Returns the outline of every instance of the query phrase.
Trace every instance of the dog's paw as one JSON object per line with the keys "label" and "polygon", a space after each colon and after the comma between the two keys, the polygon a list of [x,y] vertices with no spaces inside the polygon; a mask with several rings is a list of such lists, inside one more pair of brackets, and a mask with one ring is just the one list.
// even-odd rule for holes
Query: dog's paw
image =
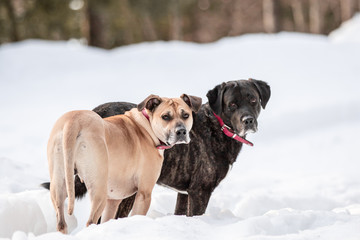
{"label": "dog's paw", "polygon": [[57,226],[57,231],[62,232],[60,233],[66,234],[68,233],[67,228],[67,224],[64,222],[59,222]]}

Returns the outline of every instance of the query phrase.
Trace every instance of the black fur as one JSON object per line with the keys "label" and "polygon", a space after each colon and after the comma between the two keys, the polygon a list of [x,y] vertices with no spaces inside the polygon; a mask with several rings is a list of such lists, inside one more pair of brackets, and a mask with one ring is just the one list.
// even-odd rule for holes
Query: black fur
{"label": "black fur", "polygon": [[[175,214],[191,216],[204,214],[212,192],[225,177],[228,172],[230,167],[235,161],[242,147],[242,143],[236,141],[226,136],[221,130],[217,119],[214,117],[213,112],[222,117],[226,124],[236,130],[241,129],[241,117],[251,115],[256,120],[260,112],[260,107],[265,108],[270,96],[270,88],[265,82],[252,79],[223,83],[210,90],[207,95],[209,102],[202,105],[200,109],[197,113],[193,113],[194,123],[190,134],[191,140],[190,144],[175,145],[173,148],[165,151],[163,164],[160,176],[157,183],[163,185],[176,189],[180,192],[186,192],[189,194],[178,193]],[[100,106],[94,109],[101,117],[125,113],[123,112],[137,105],[121,102],[123,103],[108,103]],[[126,217],[129,213],[132,207],[135,195],[122,201],[117,212],[117,217]],[[80,187],[77,183],[75,191],[77,197],[83,195],[85,186]],[[236,109],[232,109],[231,104],[235,104]]]}
{"label": "black fur", "polygon": [[[75,185],[75,189],[76,193],[75,197],[78,199],[81,199],[86,196],[84,195],[87,193],[87,189],[84,183],[82,183],[78,175],[75,175],[75,181],[74,179]],[[44,182],[46,183],[42,183],[41,186],[42,187],[46,189],[50,190],[50,182]]]}
{"label": "black fur", "polygon": [[44,182],[46,183],[42,183],[40,186],[46,189],[50,190],[50,182]]}
{"label": "black fur", "polygon": [[120,114],[122,114],[127,111],[131,110],[133,108],[137,107],[137,105],[132,103],[124,102],[110,102],[101,105],[93,109],[93,111],[97,113],[103,118],[104,118]]}

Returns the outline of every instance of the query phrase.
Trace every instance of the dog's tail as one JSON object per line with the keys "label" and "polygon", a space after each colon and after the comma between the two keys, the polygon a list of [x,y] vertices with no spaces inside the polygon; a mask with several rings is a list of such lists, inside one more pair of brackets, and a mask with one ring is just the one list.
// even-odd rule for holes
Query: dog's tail
{"label": "dog's tail", "polygon": [[[79,200],[80,199],[84,198],[87,192],[87,189],[85,183],[81,182],[81,181],[78,175],[75,175],[74,183],[75,185],[75,198]],[[50,182],[45,182],[40,184],[40,186],[44,188],[49,190],[50,188]]]}
{"label": "dog's tail", "polygon": [[46,189],[50,190],[50,182],[45,182],[40,185],[40,186]]}
{"label": "dog's tail", "polygon": [[75,161],[74,157],[75,153],[75,148],[77,136],[79,135],[80,129],[79,124],[73,121],[66,124],[63,129],[63,148],[64,158],[65,176],[65,180],[68,198],[68,215],[72,215],[74,208],[75,195],[74,188],[74,180],[73,176],[74,176]]}

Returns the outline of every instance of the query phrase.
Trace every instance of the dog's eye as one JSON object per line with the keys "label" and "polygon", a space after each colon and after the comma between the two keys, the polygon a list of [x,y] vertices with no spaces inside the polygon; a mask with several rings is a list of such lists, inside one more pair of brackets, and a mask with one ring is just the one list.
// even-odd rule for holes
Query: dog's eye
{"label": "dog's eye", "polygon": [[189,114],[188,113],[184,113],[182,116],[183,119],[185,119],[189,118]]}
{"label": "dog's eye", "polygon": [[166,121],[169,121],[171,119],[169,115],[165,114],[166,115],[162,115],[162,119]]}
{"label": "dog's eye", "polygon": [[228,107],[230,111],[235,111],[237,108],[237,104],[233,103],[230,103]]}
{"label": "dog's eye", "polygon": [[251,104],[256,104],[257,100],[256,98],[251,98],[250,101]]}

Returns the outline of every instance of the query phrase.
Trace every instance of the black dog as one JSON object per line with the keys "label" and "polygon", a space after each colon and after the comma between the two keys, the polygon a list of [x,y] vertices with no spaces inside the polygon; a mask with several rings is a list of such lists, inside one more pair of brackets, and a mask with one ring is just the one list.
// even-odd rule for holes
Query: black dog
{"label": "black dog", "polygon": [[[175,214],[191,216],[196,215],[202,215],[205,211],[212,192],[225,177],[231,165],[235,162],[245,140],[243,139],[248,132],[257,132],[257,119],[259,115],[261,107],[264,109],[270,97],[270,88],[267,83],[259,80],[250,79],[248,80],[231,81],[218,85],[207,93],[208,103],[202,105],[197,114],[193,113],[194,117],[194,123],[191,132],[191,142],[187,145],[177,145],[170,149],[165,151],[164,160],[161,173],[157,183],[161,185],[170,187],[178,192]],[[118,114],[122,114],[126,111],[136,106],[135,104],[120,102],[102,104],[93,110],[102,117],[106,117]],[[135,195],[123,200],[118,209],[117,217],[124,217],[128,215],[132,207]],[[86,189],[85,185],[80,183],[80,178],[75,178],[75,189],[77,197],[81,197],[86,193]],[[227,125],[223,127],[227,130],[232,129],[237,135],[232,136],[243,141],[241,142],[225,135],[219,121],[222,121]]]}

